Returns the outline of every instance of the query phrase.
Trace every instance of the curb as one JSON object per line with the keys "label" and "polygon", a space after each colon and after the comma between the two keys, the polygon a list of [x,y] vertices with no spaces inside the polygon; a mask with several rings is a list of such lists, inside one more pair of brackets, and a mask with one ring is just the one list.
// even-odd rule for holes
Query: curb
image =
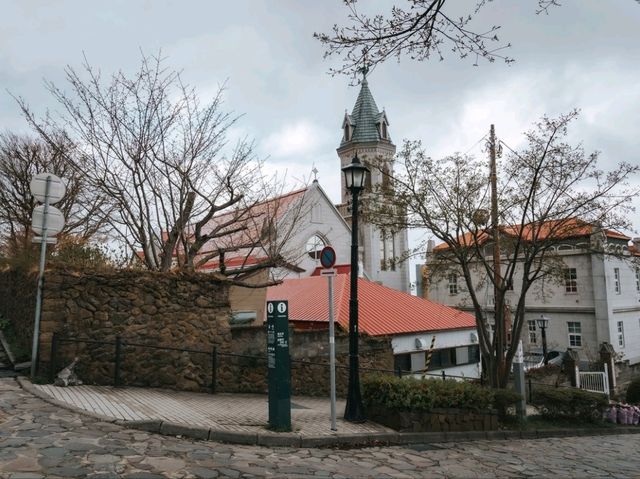
{"label": "curb", "polygon": [[372,433],[311,436],[305,436],[295,433],[275,433],[268,431],[255,433],[220,430],[174,423],[158,420],[122,420],[96,414],[55,399],[40,391],[29,381],[21,377],[15,378],[22,389],[48,403],[103,422],[112,423],[127,428],[165,435],[243,445],[255,445],[267,447],[287,447],[310,448],[333,447],[354,448],[389,445],[398,446],[406,445],[490,440],[534,439],[626,434],[640,434],[640,426],[634,426],[614,428],[591,428],[517,431],[505,430],[483,431],[439,432],[389,432],[376,434]]}
{"label": "curb", "polygon": [[85,410],[56,399],[40,391],[28,380],[23,377],[17,375],[16,380],[22,389],[31,394],[48,403],[98,420],[109,423],[115,423],[119,420],[115,418],[105,416]]}

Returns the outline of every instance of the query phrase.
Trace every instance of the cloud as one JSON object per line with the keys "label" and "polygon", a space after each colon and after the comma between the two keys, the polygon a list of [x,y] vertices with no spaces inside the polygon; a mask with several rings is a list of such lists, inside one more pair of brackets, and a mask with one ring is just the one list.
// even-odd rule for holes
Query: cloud
{"label": "cloud", "polygon": [[262,149],[275,160],[287,157],[308,155],[317,151],[327,143],[328,133],[323,129],[306,119],[303,119],[288,123],[277,131],[272,133],[264,140]]}

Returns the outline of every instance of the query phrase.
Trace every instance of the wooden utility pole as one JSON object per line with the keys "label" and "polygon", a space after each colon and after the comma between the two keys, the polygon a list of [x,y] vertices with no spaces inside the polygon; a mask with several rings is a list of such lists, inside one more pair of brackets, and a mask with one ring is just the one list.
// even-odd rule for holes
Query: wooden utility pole
{"label": "wooden utility pole", "polygon": [[491,222],[493,241],[494,290],[494,322],[496,330],[496,349],[501,353],[497,356],[502,365],[504,361],[504,352],[506,348],[506,338],[507,340],[505,317],[503,307],[502,321],[498,321],[499,302],[498,299],[498,290],[502,282],[500,256],[500,240],[497,189],[496,143],[494,124],[491,124],[489,140],[490,168],[491,206]]}

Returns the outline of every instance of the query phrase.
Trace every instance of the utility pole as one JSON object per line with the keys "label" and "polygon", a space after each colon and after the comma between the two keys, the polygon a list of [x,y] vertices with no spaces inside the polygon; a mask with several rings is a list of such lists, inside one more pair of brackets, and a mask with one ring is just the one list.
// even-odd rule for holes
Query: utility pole
{"label": "utility pole", "polygon": [[491,224],[493,240],[494,291],[494,320],[496,331],[496,348],[499,353],[497,358],[502,370],[504,363],[504,352],[506,349],[506,316],[504,313],[504,305],[502,305],[502,321],[498,322],[499,301],[498,300],[498,290],[502,283],[500,256],[500,239],[497,189],[496,143],[494,124],[491,123],[489,140],[490,168],[491,206]]}

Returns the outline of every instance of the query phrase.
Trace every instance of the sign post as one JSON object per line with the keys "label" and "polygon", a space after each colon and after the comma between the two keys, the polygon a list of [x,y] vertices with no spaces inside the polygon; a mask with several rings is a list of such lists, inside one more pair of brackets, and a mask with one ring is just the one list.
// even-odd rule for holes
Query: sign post
{"label": "sign post", "polygon": [[267,344],[269,425],[272,429],[280,431],[291,431],[291,381],[289,347],[288,314],[288,301],[267,301]]}
{"label": "sign post", "polygon": [[522,341],[520,339],[516,353],[513,360],[513,371],[515,390],[521,395],[521,399],[516,404],[516,411],[517,415],[520,420],[526,420],[526,388],[524,372],[524,362]]}
{"label": "sign post", "polygon": [[64,216],[59,210],[51,206],[62,199],[66,191],[66,187],[60,178],[50,173],[41,173],[33,177],[30,186],[30,190],[35,199],[45,204],[35,208],[32,217],[32,228],[36,234],[40,235],[33,238],[37,242],[41,242],[41,248],[39,264],[39,272],[37,285],[36,304],[31,361],[31,377],[34,378],[36,374],[39,343],[40,322],[46,251],[47,242],[56,242],[54,237],[64,228]]}
{"label": "sign post", "polygon": [[330,374],[330,392],[331,414],[331,431],[337,431],[336,420],[336,388],[335,365],[335,338],[333,288],[333,280],[336,273],[333,267],[336,261],[336,253],[332,247],[327,246],[321,251],[320,258],[321,264],[324,269],[320,274],[328,277],[329,333]]}

